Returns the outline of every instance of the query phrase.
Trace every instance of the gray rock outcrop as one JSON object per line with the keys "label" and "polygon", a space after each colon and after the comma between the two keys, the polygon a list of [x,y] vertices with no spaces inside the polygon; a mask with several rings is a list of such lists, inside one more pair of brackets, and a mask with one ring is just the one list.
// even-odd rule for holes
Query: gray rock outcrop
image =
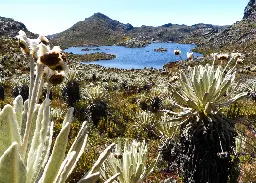
{"label": "gray rock outcrop", "polygon": [[245,19],[256,20],[256,0],[250,0],[248,4],[245,8],[244,12],[244,16],[243,19]]}

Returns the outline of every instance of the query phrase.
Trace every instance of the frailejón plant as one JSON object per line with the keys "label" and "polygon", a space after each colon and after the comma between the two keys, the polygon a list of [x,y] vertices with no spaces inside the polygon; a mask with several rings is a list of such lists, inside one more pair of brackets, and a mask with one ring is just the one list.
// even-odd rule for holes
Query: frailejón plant
{"label": "frailej\u00f3n plant", "polygon": [[149,175],[153,170],[158,160],[159,155],[147,168],[148,149],[146,144],[145,141],[141,142],[141,143],[134,140],[131,144],[127,139],[125,142],[124,147],[122,152],[122,145],[120,139],[116,146],[115,150],[116,151],[110,154],[110,155],[101,166],[101,172],[102,176],[105,180],[109,178],[117,173],[121,173],[120,174],[117,179],[118,180],[113,182],[118,183],[136,183],[140,182],[149,176]]}
{"label": "frailej\u00f3n plant", "polygon": [[248,96],[248,92],[243,92],[231,98],[228,92],[228,90],[235,81],[235,66],[228,69],[229,64],[223,69],[220,65],[216,68],[212,65],[201,66],[201,65],[190,68],[187,73],[183,72],[180,73],[180,81],[181,87],[180,91],[173,89],[173,96],[177,102],[177,106],[180,108],[180,112],[168,112],[174,116],[169,120],[176,123],[174,126],[180,125],[180,144],[179,155],[184,177],[184,182],[189,183],[200,182],[217,183],[227,182],[230,174],[230,169],[232,168],[231,155],[234,154],[236,133],[234,125],[234,122],[227,119],[221,111],[221,107],[226,106],[234,102],[243,97]]}
{"label": "frailej\u00f3n plant", "polygon": [[[65,182],[71,173],[80,157],[84,151],[88,136],[87,131],[86,122],[83,123],[77,136],[67,154],[65,153],[68,142],[68,137],[74,109],[70,108],[67,113],[62,125],[62,129],[56,139],[52,149],[51,149],[53,133],[53,123],[50,119],[50,106],[49,93],[51,85],[60,83],[64,77],[66,69],[65,63],[62,57],[62,53],[59,47],[54,47],[52,50],[43,43],[47,43],[47,39],[41,36],[36,40],[29,39],[23,31],[20,31],[19,39],[20,45],[24,53],[31,56],[31,66],[36,60],[36,75],[34,79],[34,72],[30,77],[29,99],[23,103],[21,95],[15,98],[13,106],[7,104],[0,113],[0,121],[1,125],[0,132],[0,182],[7,183],[32,183],[36,182],[43,183],[61,183]],[[102,163],[110,153],[115,144],[111,144],[100,156],[89,172],[82,177],[79,183],[95,183],[98,179],[100,174],[99,170]],[[46,98],[42,104],[38,104],[40,94],[45,81],[47,82],[48,92]],[[112,182],[118,174],[106,181]]]}

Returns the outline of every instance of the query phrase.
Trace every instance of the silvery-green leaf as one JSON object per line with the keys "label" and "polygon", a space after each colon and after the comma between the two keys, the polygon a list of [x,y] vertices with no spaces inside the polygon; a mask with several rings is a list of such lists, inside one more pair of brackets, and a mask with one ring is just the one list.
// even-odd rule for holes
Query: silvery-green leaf
{"label": "silvery-green leaf", "polygon": [[[38,113],[40,105],[38,104],[36,104],[35,107],[32,117],[32,120],[30,130],[28,142],[28,149],[30,149],[31,145],[34,135],[34,134],[36,127],[36,122],[38,115]],[[28,150],[27,152],[26,159],[27,161],[27,156],[29,152]]]}
{"label": "silvery-green leaf", "polygon": [[52,143],[53,132],[54,132],[53,130],[54,124],[52,121],[51,123],[48,127],[49,130],[48,131],[46,136],[44,145],[45,149],[43,150],[42,157],[42,163],[41,168],[43,168],[46,164],[48,160],[50,153],[50,151]]}
{"label": "silvery-green leaf", "polygon": [[75,160],[75,156],[76,152],[74,151],[70,153],[69,153],[63,161],[61,165],[57,175],[54,182],[57,183],[61,182],[65,182],[68,176],[67,172],[68,173],[70,169],[70,167],[69,165],[72,163],[70,163],[74,158]]}
{"label": "silvery-green leaf", "polygon": [[217,80],[214,78],[211,84],[211,86],[210,86],[208,91],[206,92],[209,93],[207,97],[206,96],[205,101],[208,102],[212,97],[213,96],[215,95],[216,89]]}
{"label": "silvery-green leaf", "polygon": [[135,181],[137,182],[140,178],[143,173],[143,165],[141,162],[138,167],[137,165],[137,167],[135,173]]}
{"label": "silvery-green leaf", "polygon": [[112,149],[115,145],[115,143],[113,143],[107,147],[100,155],[98,159],[94,164],[92,168],[89,173],[90,174],[92,174],[99,171],[100,169],[101,164],[102,164],[107,157],[111,152]]}
{"label": "silvery-green leaf", "polygon": [[37,158],[34,163],[33,167],[34,167],[33,173],[33,177],[31,182],[35,182],[38,178],[41,172],[43,172],[43,171],[48,160],[49,156],[51,152],[50,151],[52,142],[53,132],[53,122],[51,122],[51,123],[48,127],[47,134],[45,138],[45,142],[41,144],[36,152],[36,156]]}
{"label": "silvery-green leaf", "polygon": [[205,89],[205,84],[203,80],[204,79],[200,79],[199,84],[199,98],[201,102],[203,99],[203,98],[205,92],[204,87]]}
{"label": "silvery-green leaf", "polygon": [[154,160],[147,169],[147,171],[145,173],[145,177],[146,177],[153,172],[154,168],[155,168],[160,156],[160,155],[159,153],[156,159],[154,159]]}
{"label": "silvery-green leaf", "polygon": [[220,98],[223,97],[223,96],[226,92],[228,88],[229,86],[230,88],[231,81],[229,80],[225,82],[224,82],[220,89],[219,89],[213,97],[214,101],[216,101]]}
{"label": "silvery-green leaf", "polygon": [[197,76],[198,77],[199,76],[195,74],[194,77],[193,79],[192,77],[193,81],[193,87],[195,94],[199,100],[201,98],[200,87],[198,80]]}
{"label": "silvery-green leaf", "polygon": [[44,140],[47,134],[48,128],[48,127],[50,124],[50,101],[49,99],[45,99],[45,106],[43,110],[43,118],[41,122],[40,137],[41,144],[43,141],[44,143]]}
{"label": "silvery-green leaf", "polygon": [[188,104],[187,103],[187,102],[178,92],[174,91],[173,92],[173,97],[180,103],[184,105]]}
{"label": "silvery-green leaf", "polygon": [[[121,158],[117,158],[112,154],[107,158],[103,165],[101,169],[102,175],[105,180],[117,173],[121,173],[120,174],[118,178],[118,182],[129,183],[136,183],[140,182],[148,176],[147,172],[148,173],[151,172],[154,163],[150,165],[149,169],[148,170],[147,163],[148,152],[147,147],[145,141],[139,144],[135,141],[131,144],[126,139],[124,146],[121,145],[121,142],[119,138],[114,154],[118,153],[118,155],[121,151]],[[123,151],[118,150],[123,147]]]}
{"label": "silvery-green leaf", "polygon": [[23,109],[24,107],[22,114],[22,123],[20,129],[20,134],[22,138],[23,139],[26,127],[27,116],[28,110],[28,105],[29,101],[27,99],[24,103]]}
{"label": "silvery-green leaf", "polygon": [[0,139],[1,143],[0,150],[0,157],[4,152],[13,142],[17,142],[18,144],[18,148],[21,144],[21,138],[19,134],[18,125],[16,118],[14,115],[14,113],[13,109],[11,105],[8,104],[4,106],[4,107],[0,113],[0,127],[1,125],[0,132]]}
{"label": "silvery-green leaf", "polygon": [[19,149],[18,144],[17,142],[13,142],[9,147],[3,154],[0,158],[0,182],[5,183],[26,183],[26,168],[19,154],[18,147]]}
{"label": "silvery-green leaf", "polygon": [[220,84],[221,84],[222,78],[221,67],[219,66],[216,71],[215,74],[216,84],[215,88],[218,89]]}
{"label": "silvery-green leaf", "polygon": [[20,131],[22,123],[22,118],[23,104],[23,100],[21,95],[20,95],[16,97],[13,103],[14,107],[14,110],[16,115],[16,119],[18,124],[19,130]]}
{"label": "silvery-green leaf", "polygon": [[199,108],[198,107],[197,104],[193,101],[189,99],[187,102],[188,107],[195,109]]}
{"label": "silvery-green leaf", "polygon": [[44,160],[44,156],[48,147],[47,144],[51,142],[51,139],[47,139],[47,142],[46,139],[46,135],[49,128],[49,100],[45,100],[40,106],[38,110],[38,112],[36,116],[36,121],[33,120],[35,124],[35,128],[34,133],[32,136],[33,138],[31,142],[31,145],[28,151],[27,160],[27,166],[28,174],[27,178],[28,182],[37,179],[37,175],[38,175]]}
{"label": "silvery-green leaf", "polygon": [[229,105],[244,97],[247,97],[248,96],[248,92],[244,92],[242,93],[241,93],[237,95],[231,99],[225,102],[220,104],[216,104],[215,106],[220,107],[228,106]]}
{"label": "silvery-green leaf", "polygon": [[188,94],[186,95],[194,98],[196,98],[196,96],[194,94],[193,89],[192,91],[191,86],[188,82],[184,73],[181,73],[180,76],[181,80],[181,84],[185,90],[185,94],[186,93]]}
{"label": "silvery-green leaf", "polygon": [[104,182],[105,183],[111,183],[115,181],[116,183],[115,179],[121,174],[119,173],[117,173]]}
{"label": "silvery-green leaf", "polygon": [[67,176],[69,176],[72,172],[76,165],[80,157],[83,153],[85,148],[88,136],[86,133],[87,133],[86,121],[82,125],[78,134],[69,151],[68,154],[72,152],[72,151],[76,151],[77,152],[74,159],[72,161],[71,160],[69,165],[70,167],[69,172],[67,172]]}
{"label": "silvery-green leaf", "polygon": [[209,82],[208,78],[208,75],[206,74],[208,74],[206,70],[203,75],[204,91],[204,92],[208,90],[209,85],[208,80]]}
{"label": "silvery-green leaf", "polygon": [[86,133],[86,123],[85,121],[82,125],[78,134],[67,155],[67,157],[70,156],[71,153],[76,152],[74,155],[74,157],[67,162],[63,168],[63,170],[64,171],[60,172],[59,178],[60,176],[60,181],[62,181],[66,180],[69,175],[71,174],[77,163],[80,157],[83,153],[85,148],[88,136]]}
{"label": "silvery-green leaf", "polygon": [[99,178],[100,172],[96,172],[96,173],[91,174],[85,177],[78,181],[78,183],[96,183],[96,182]]}
{"label": "silvery-green leaf", "polygon": [[66,114],[65,118],[62,124],[62,127],[64,127],[67,122],[71,123],[73,119],[71,118],[73,118],[74,108],[72,107],[70,108],[69,108],[67,113]]}
{"label": "silvery-green leaf", "polygon": [[39,182],[41,183],[45,183],[54,182],[54,180],[57,175],[62,162],[64,160],[65,154],[66,149],[68,140],[68,136],[70,129],[70,123],[66,123],[65,127],[63,128],[57,137],[53,148],[52,153],[46,165],[42,176]]}

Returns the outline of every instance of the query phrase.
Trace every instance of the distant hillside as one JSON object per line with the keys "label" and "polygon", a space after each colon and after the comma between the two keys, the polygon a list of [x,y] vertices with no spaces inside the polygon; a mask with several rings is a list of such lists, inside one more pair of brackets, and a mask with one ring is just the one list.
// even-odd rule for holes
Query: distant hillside
{"label": "distant hillside", "polygon": [[204,41],[200,44],[199,45],[201,48],[206,49],[206,48],[214,50],[231,50],[229,51],[238,50],[244,52],[249,52],[254,50],[256,46],[254,46],[256,42],[255,40],[256,36],[256,4],[255,0],[250,0],[247,6],[245,7],[243,19],[240,21],[238,21],[232,25],[228,27],[219,33],[211,35]]}
{"label": "distant hillside", "polygon": [[75,24],[70,28],[58,34],[54,34],[52,41],[63,46],[63,45],[68,46],[73,46],[89,44],[100,44],[104,45],[113,44],[121,40],[122,40],[124,34],[128,31],[133,29],[133,26],[129,24],[124,24],[112,19],[100,13],[95,13],[94,15],[90,17],[85,19],[84,21],[80,21]]}
{"label": "distant hillside", "polygon": [[35,34],[30,32],[23,23],[16,21],[15,20],[11,18],[7,18],[3,17],[0,16],[0,36],[10,37],[14,37],[18,34],[19,30],[22,30],[26,32],[29,37],[33,37],[37,36]]}
{"label": "distant hillside", "polygon": [[151,39],[163,42],[172,41],[170,42],[189,43],[196,43],[201,42],[201,41],[205,36],[206,38],[208,34],[217,33],[221,31],[227,27],[228,26],[217,26],[209,24],[202,24],[204,23],[196,24],[191,26],[175,24],[168,23],[158,27],[146,26],[135,28],[133,30],[129,31],[128,35],[132,37],[142,36],[148,38],[146,39]]}
{"label": "distant hillside", "polygon": [[158,27],[146,26],[134,27],[130,24],[123,24],[116,20],[113,20],[107,16],[101,13],[95,13],[92,17],[87,18],[83,21],[78,22],[68,29],[60,33],[50,36],[53,42],[64,47],[76,46],[83,45],[93,44],[106,45],[112,45],[121,42],[130,38],[138,38],[146,40],[166,41],[185,42],[195,43],[199,41],[210,33],[218,33],[226,27],[224,26],[216,26],[208,24],[198,24],[191,26],[181,25],[168,23]]}

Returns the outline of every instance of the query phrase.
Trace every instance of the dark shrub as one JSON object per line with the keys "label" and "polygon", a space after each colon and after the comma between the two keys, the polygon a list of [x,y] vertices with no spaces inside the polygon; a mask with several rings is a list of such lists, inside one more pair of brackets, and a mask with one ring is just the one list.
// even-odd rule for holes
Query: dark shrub
{"label": "dark shrub", "polygon": [[92,104],[91,104],[90,108],[91,116],[92,121],[95,126],[98,126],[98,124],[100,120],[102,117],[106,117],[107,115],[107,102],[103,101],[97,101]]}
{"label": "dark shrub", "polygon": [[29,95],[29,86],[27,84],[23,84],[20,88],[20,95],[22,96],[23,100],[24,101],[28,99]]}
{"label": "dark shrub", "polygon": [[19,86],[15,86],[13,89],[12,94],[13,92],[13,97],[16,98],[20,93],[20,87]]}
{"label": "dark shrub", "polygon": [[80,99],[80,90],[79,83],[76,81],[69,81],[67,84],[67,85],[64,89],[62,93],[63,98],[64,98],[68,105],[68,106],[73,107],[76,102]]}
{"label": "dark shrub", "polygon": [[159,111],[160,107],[161,109],[162,104],[162,100],[157,96],[155,97],[150,100],[150,105],[152,113],[153,112],[155,112]]}
{"label": "dark shrub", "polygon": [[148,106],[146,102],[147,101],[141,101],[140,104],[140,108],[143,110],[147,111],[148,110]]}
{"label": "dark shrub", "polygon": [[5,95],[4,90],[3,84],[2,86],[0,83],[0,100],[4,100]]}

